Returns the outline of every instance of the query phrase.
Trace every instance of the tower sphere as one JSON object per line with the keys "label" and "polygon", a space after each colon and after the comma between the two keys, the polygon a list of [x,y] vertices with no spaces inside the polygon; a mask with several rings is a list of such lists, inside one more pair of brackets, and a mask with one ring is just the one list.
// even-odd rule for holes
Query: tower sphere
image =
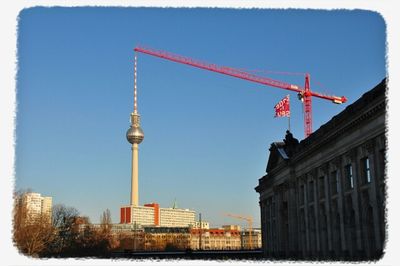
{"label": "tower sphere", "polygon": [[144,133],[141,127],[137,127],[133,125],[128,129],[128,130],[126,134],[127,140],[132,144],[139,144],[143,141],[144,137]]}

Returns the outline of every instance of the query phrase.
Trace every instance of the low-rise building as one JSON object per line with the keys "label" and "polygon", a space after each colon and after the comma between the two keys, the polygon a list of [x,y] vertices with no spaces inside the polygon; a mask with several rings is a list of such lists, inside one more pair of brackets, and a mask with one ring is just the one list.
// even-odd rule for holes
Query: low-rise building
{"label": "low-rise building", "polygon": [[222,225],[222,228],[226,230],[232,230],[241,231],[241,226],[239,225]]}
{"label": "low-rise building", "polygon": [[236,230],[226,230],[222,228],[199,229],[191,228],[191,239],[190,248],[193,250],[237,250],[241,249],[241,239],[240,232]]}
{"label": "low-rise building", "polygon": [[191,236],[189,227],[144,227],[144,250],[149,251],[182,250],[187,250],[190,246],[190,242]]}
{"label": "low-rise building", "polygon": [[196,221],[193,227],[194,228],[210,229],[209,228],[209,222],[203,221],[199,222],[201,221]]}
{"label": "low-rise building", "polygon": [[[236,230],[237,226],[225,226],[225,228],[210,228],[178,227],[140,226],[133,224],[111,224],[110,229],[111,235],[119,250],[144,251],[189,250],[232,250],[249,249],[248,231],[241,232],[240,230]],[[78,216],[80,222],[76,222],[82,234],[87,226],[101,231],[104,225],[100,224],[89,224],[84,218]],[[253,249],[260,248],[261,238],[261,231],[255,228],[252,235]]]}
{"label": "low-rise building", "polygon": [[262,246],[262,240],[261,233],[261,229],[252,229],[251,231],[248,229],[244,229],[246,230],[241,231],[241,245],[242,249],[260,249]]}
{"label": "low-rise building", "polygon": [[133,230],[121,230],[115,231],[113,232],[113,236],[116,241],[119,241],[119,245],[118,249],[122,250],[139,251],[144,251],[145,249],[145,233],[143,229],[135,229]]}

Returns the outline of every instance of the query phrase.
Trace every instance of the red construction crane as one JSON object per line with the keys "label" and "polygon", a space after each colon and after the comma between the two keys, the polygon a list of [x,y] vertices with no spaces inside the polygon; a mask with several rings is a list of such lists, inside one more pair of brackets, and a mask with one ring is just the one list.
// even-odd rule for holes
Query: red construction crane
{"label": "red construction crane", "polygon": [[348,100],[343,96],[341,97],[321,94],[310,90],[310,74],[305,74],[305,83],[304,87],[280,81],[265,77],[258,76],[244,71],[229,67],[215,65],[203,62],[179,55],[170,53],[165,51],[157,50],[149,48],[135,47],[134,51],[165,59],[171,61],[192,66],[203,69],[227,75],[246,80],[274,87],[293,91],[298,93],[298,98],[304,103],[304,124],[305,136],[308,137],[312,132],[312,105],[311,103],[312,97],[317,97],[323,99],[329,100],[337,104],[345,103]]}

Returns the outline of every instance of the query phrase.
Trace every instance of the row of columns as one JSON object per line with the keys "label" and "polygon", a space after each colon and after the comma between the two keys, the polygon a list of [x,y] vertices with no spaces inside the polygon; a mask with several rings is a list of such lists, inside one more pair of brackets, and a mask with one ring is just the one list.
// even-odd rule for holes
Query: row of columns
{"label": "row of columns", "polygon": [[[292,168],[284,183],[274,186],[267,197],[261,202],[261,217],[263,226],[263,244],[266,255],[293,257],[303,257],[358,258],[374,258],[382,253],[384,238],[384,206],[383,202],[384,184],[384,138],[381,137],[367,142],[328,162],[324,162],[320,166],[305,173],[296,173]],[[369,158],[370,182],[363,182],[363,158]],[[345,167],[351,165],[352,180],[345,180],[350,176],[346,175]],[[335,190],[336,182],[334,172],[337,177],[337,194]],[[346,181],[349,186],[345,187]]]}

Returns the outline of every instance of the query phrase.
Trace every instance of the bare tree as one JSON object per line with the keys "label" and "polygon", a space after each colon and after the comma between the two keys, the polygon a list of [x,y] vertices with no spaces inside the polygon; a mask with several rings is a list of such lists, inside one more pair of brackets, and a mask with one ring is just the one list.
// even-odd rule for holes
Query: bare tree
{"label": "bare tree", "polygon": [[75,208],[71,207],[67,207],[62,204],[58,204],[53,206],[52,215],[52,223],[56,231],[56,236],[52,244],[52,248],[51,252],[53,253],[60,254],[73,246],[75,239],[79,233],[77,230],[75,225],[76,219],[79,215],[79,212]]}
{"label": "bare tree", "polygon": [[91,225],[88,217],[79,216],[79,212],[74,208],[59,204],[53,206],[51,219],[48,215],[34,214],[29,211],[22,197],[27,191],[20,191],[15,193],[14,216],[14,240],[15,244],[22,253],[36,257],[66,257],[107,256],[110,250],[116,245],[113,241],[111,230],[112,223],[110,210],[105,210],[101,217],[101,228]]}
{"label": "bare tree", "polygon": [[103,213],[100,218],[102,230],[106,232],[109,232],[111,228],[112,224],[111,214],[109,209],[106,209]]}
{"label": "bare tree", "polygon": [[102,242],[106,245],[107,249],[108,250],[115,246],[116,238],[115,240],[111,232],[112,226],[112,224],[111,213],[109,209],[106,209],[100,217],[101,225],[100,231],[97,237],[100,243]]}
{"label": "bare tree", "polygon": [[53,225],[57,228],[68,226],[70,226],[75,218],[79,216],[79,211],[76,209],[72,207],[67,207],[63,204],[58,204],[53,206],[52,211],[52,221]]}
{"label": "bare tree", "polygon": [[27,207],[22,198],[24,192],[19,192],[15,194],[14,203],[14,219],[13,223],[14,235],[14,241],[16,245],[21,252],[30,256],[38,256],[42,253],[45,252],[54,238],[54,229],[50,222],[50,216],[43,214],[39,214],[33,215],[29,213]]}

